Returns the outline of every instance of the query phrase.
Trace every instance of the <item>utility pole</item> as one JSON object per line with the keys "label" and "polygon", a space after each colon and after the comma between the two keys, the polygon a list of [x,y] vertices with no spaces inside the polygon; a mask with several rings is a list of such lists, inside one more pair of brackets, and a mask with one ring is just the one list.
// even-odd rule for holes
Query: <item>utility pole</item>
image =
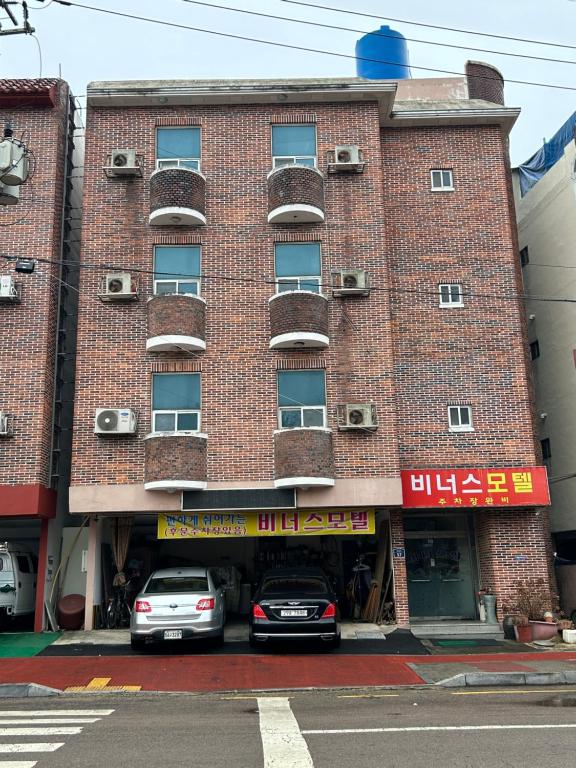
{"label": "utility pole", "polygon": [[23,0],[21,4],[23,12],[23,19],[22,26],[18,26],[19,22],[15,15],[9,6],[20,5],[20,3],[16,0],[0,0],[0,10],[6,11],[5,12],[13,24],[15,28],[4,29],[0,21],[0,36],[19,34],[31,34],[36,30],[29,24],[28,15],[28,10],[27,3]]}

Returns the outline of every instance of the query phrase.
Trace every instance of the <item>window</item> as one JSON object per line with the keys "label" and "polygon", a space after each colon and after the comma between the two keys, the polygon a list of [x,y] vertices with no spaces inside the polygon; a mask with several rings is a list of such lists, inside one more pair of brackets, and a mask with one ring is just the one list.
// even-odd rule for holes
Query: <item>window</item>
{"label": "window", "polygon": [[293,290],[304,290],[319,293],[321,278],[321,256],[319,243],[276,243],[275,248],[275,267],[276,289],[277,293]]}
{"label": "window", "polygon": [[448,406],[448,414],[449,430],[452,432],[473,431],[471,406]]}
{"label": "window", "polygon": [[200,170],[200,127],[171,128],[158,128],[156,136],[156,168],[183,167]]}
{"label": "window", "polygon": [[296,164],[315,167],[317,162],[316,135],[316,125],[272,125],[272,145],[273,167]]}
{"label": "window", "polygon": [[520,257],[521,265],[522,267],[528,264],[529,262],[529,250],[527,246],[526,246],[520,250]]}
{"label": "window", "polygon": [[534,360],[540,356],[540,352],[538,339],[529,344],[530,350],[531,359]]}
{"label": "window", "polygon": [[324,427],[326,422],[325,374],[324,370],[304,370],[300,371],[278,371],[278,420],[280,429],[287,429],[301,427]]}
{"label": "window", "polygon": [[551,457],[551,446],[549,438],[545,438],[540,441],[541,445],[542,455],[543,460],[549,460]]}
{"label": "window", "polygon": [[454,191],[453,180],[453,174],[452,170],[444,169],[436,169],[430,171],[431,179],[431,191]]}
{"label": "window", "polygon": [[153,374],[152,413],[152,427],[154,432],[167,432],[200,431],[200,374],[183,374]]}
{"label": "window", "polygon": [[460,307],[464,306],[462,288],[460,284],[439,284],[439,307]]}
{"label": "window", "polygon": [[200,291],[200,246],[156,246],[154,250],[154,294],[191,294],[198,295]]}

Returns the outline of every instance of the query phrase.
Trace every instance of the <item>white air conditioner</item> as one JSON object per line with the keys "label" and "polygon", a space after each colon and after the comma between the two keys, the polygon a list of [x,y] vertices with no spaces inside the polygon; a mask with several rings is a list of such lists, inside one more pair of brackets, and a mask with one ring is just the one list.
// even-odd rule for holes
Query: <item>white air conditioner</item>
{"label": "white air conditioner", "polygon": [[113,273],[111,274],[107,274],[105,278],[104,293],[112,297],[125,295],[133,293],[131,275],[130,273]]}
{"label": "white air conditioner", "polygon": [[128,176],[141,175],[141,168],[137,160],[136,150],[132,149],[116,149],[111,152],[110,159],[110,164],[105,168],[107,175],[112,176]]}
{"label": "white air conditioner", "polygon": [[135,412],[130,409],[97,408],[95,413],[94,434],[134,434],[137,429],[137,420]]}
{"label": "white air conditioner", "polygon": [[339,423],[339,430],[364,430],[373,431],[378,427],[376,409],[373,403],[346,403],[341,408]]}
{"label": "white air conditioner", "polygon": [[6,137],[0,144],[0,182],[5,185],[12,186],[17,186],[23,183],[27,180],[29,171],[28,160],[24,146],[20,141]]}
{"label": "white air conditioner", "polygon": [[0,278],[0,298],[8,299],[12,299],[16,297],[17,293],[13,277],[10,275],[2,275]]}
{"label": "white air conditioner", "polygon": [[348,165],[352,164],[356,165],[361,162],[359,146],[355,145],[336,145],[334,152],[334,163],[338,165]]}
{"label": "white air conditioner", "polygon": [[9,418],[7,413],[0,411],[0,436],[10,436],[11,432],[9,424]]}
{"label": "white air conditioner", "polygon": [[333,274],[334,281],[333,296],[367,296],[370,292],[370,287],[369,276],[364,270],[352,269],[344,269]]}

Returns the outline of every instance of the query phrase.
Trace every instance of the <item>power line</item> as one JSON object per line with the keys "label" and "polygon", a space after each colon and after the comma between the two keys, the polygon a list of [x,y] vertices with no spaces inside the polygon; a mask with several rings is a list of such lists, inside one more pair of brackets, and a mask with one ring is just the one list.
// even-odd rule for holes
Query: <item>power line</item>
{"label": "power line", "polygon": [[[225,282],[275,286],[278,280],[270,278],[256,278],[232,276],[216,273],[209,273],[203,272],[197,276],[188,273],[162,272],[155,270],[140,268],[124,264],[120,265],[79,263],[73,260],[58,260],[42,258],[34,258],[35,262],[54,265],[66,265],[81,269],[116,272],[127,272],[139,274],[171,277],[175,279],[180,278],[211,280]],[[462,291],[461,295],[465,298],[476,299],[491,299],[517,301],[527,301],[576,304],[576,298],[552,297],[510,293],[487,294],[468,291]],[[434,290],[371,286],[372,291],[380,291],[392,294],[405,294],[438,297],[438,290]],[[319,288],[338,289],[342,286],[331,283],[320,282]],[[17,257],[4,254],[0,254],[0,258],[9,261],[16,261]]]}
{"label": "power line", "polygon": [[499,39],[510,41],[564,48],[576,50],[576,46],[562,43],[542,41],[524,38],[515,37],[458,28],[454,28],[426,23],[421,22],[417,22],[355,11],[341,9],[323,5],[315,4],[298,0],[280,0],[283,2],[315,9],[332,11],[345,14],[410,25],[477,36]]}
{"label": "power line", "polygon": [[[229,11],[277,20],[334,30],[362,34],[369,34],[375,38],[398,40],[398,36],[381,32],[374,32],[368,33],[364,30],[286,17],[209,3],[198,0],[180,0],[183,2],[210,8]],[[405,41],[429,45],[490,54],[555,63],[576,65],[576,61],[537,56],[532,55],[487,49],[413,38],[404,37]]]}
{"label": "power line", "polygon": [[[375,63],[397,65],[397,62],[392,62],[379,59],[373,59],[365,57],[357,57],[353,55],[279,42],[228,33],[156,19],[105,9],[65,0],[52,0],[60,5],[94,11],[120,17],[157,24],[164,26],[198,32],[232,39],[318,54],[332,56],[349,60],[357,60]],[[576,91],[576,86],[567,86],[555,84],[511,79],[504,79],[504,82],[511,84],[524,85],[570,91]],[[411,69],[465,77],[465,73],[431,67],[411,65]],[[476,79],[493,80],[500,82],[500,78],[486,75],[475,75]]]}

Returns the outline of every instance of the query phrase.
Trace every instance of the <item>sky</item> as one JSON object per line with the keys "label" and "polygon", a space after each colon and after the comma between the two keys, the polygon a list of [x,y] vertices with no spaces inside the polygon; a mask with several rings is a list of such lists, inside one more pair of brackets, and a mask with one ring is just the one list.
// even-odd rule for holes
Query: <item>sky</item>
{"label": "sky", "polygon": [[[78,0],[78,4],[198,28],[191,30],[137,20],[79,7],[62,6],[55,0],[28,0],[29,20],[36,34],[0,36],[0,78],[61,77],[69,82],[80,106],[85,106],[86,84],[94,80],[314,77],[356,76],[354,49],[357,38],[387,23],[407,38],[413,78],[450,76],[463,73],[467,59],[486,61],[498,67],[505,79],[505,104],[523,109],[511,135],[511,157],[513,166],[526,161],[576,109],[576,0],[484,0],[475,3],[468,0],[404,0],[395,4],[376,0],[301,0],[330,10],[279,0],[209,0],[201,4],[185,0]],[[222,33],[337,53],[341,56],[291,49],[227,37]],[[522,42],[417,26],[415,22],[538,42]],[[239,10],[329,25],[335,29],[247,14]],[[513,80],[564,86],[572,90],[518,84]],[[574,63],[561,63],[504,55],[512,53]],[[0,13],[3,31],[14,25]],[[18,19],[22,19],[22,7],[10,6]],[[442,47],[440,43],[464,48]]]}

